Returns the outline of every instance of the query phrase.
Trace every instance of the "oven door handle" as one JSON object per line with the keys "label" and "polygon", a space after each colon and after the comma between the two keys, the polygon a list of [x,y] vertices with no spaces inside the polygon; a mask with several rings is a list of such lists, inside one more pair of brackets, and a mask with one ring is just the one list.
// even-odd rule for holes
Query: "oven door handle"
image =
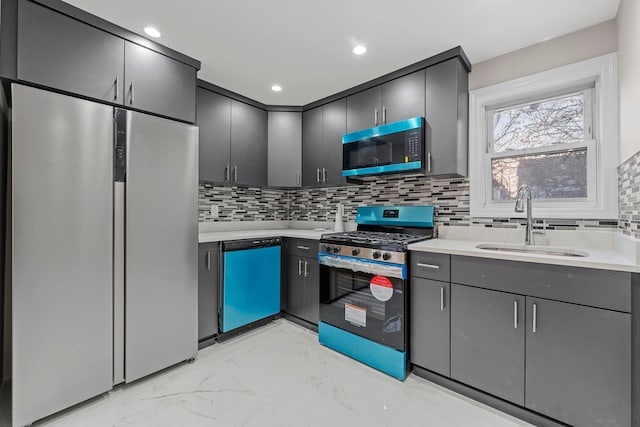
{"label": "oven door handle", "polygon": [[406,265],[364,260],[345,256],[324,254],[319,254],[318,257],[319,264],[331,268],[340,268],[353,271],[402,279],[406,279],[407,270]]}

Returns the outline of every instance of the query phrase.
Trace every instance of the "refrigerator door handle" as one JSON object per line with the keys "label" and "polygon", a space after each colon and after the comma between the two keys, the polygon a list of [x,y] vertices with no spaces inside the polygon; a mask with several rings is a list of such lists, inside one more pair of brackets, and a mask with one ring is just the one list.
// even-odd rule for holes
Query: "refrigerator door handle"
{"label": "refrigerator door handle", "polygon": [[130,105],[133,105],[134,103],[134,82],[132,81],[130,81]]}
{"label": "refrigerator door handle", "polygon": [[125,352],[124,348],[125,344],[125,328],[124,321],[125,315],[124,311],[125,303],[125,261],[124,257],[125,251],[125,182],[116,182],[114,185],[114,196],[113,213],[114,235],[113,240],[114,248],[113,270],[114,274],[113,279],[113,293],[114,297],[113,310],[114,320],[113,335],[113,385],[119,384],[125,381],[124,364]]}

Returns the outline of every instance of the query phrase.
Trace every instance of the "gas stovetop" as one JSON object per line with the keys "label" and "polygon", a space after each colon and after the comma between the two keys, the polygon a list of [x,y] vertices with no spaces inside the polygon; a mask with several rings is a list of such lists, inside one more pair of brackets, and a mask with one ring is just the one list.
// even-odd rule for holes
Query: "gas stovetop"
{"label": "gas stovetop", "polygon": [[342,244],[370,248],[374,248],[394,250],[398,251],[405,250],[408,244],[416,242],[430,238],[430,236],[399,233],[368,231],[354,231],[348,232],[323,235],[321,241],[327,243]]}
{"label": "gas stovetop", "polygon": [[399,264],[404,264],[406,260],[406,252],[408,244],[432,238],[434,233],[434,208],[430,206],[376,206],[374,207],[358,207],[356,217],[357,231],[349,232],[325,234],[320,241],[320,252],[326,257],[330,255]]}
{"label": "gas stovetop", "polygon": [[355,231],[351,232],[329,234],[323,235],[320,244],[320,252],[324,253],[365,260],[369,260],[399,264],[406,264],[406,249],[408,244],[428,239],[432,237],[432,233],[419,235],[413,234],[370,231]]}

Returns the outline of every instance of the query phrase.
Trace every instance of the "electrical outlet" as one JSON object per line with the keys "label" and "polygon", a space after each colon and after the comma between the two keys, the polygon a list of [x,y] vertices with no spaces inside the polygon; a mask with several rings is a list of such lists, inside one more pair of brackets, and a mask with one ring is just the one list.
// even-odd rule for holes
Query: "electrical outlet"
{"label": "electrical outlet", "polygon": [[219,217],[219,206],[214,204],[210,205],[210,213],[213,219],[218,219]]}

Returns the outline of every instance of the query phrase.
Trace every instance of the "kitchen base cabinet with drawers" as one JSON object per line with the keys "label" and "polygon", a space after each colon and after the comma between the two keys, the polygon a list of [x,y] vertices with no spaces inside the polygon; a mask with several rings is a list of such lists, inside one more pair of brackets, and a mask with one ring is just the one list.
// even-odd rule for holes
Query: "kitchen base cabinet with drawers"
{"label": "kitchen base cabinet with drawers", "polygon": [[286,294],[284,304],[285,312],[305,322],[303,326],[317,327],[319,316],[319,266],[317,258],[318,248],[318,241],[298,239],[287,239],[285,243],[286,257],[285,265],[286,277],[286,286],[282,293]]}
{"label": "kitchen base cabinet with drawers", "polygon": [[[414,373],[537,425],[608,426],[631,427],[638,420],[637,396],[630,391],[639,387],[637,373],[640,338],[632,339],[640,334],[640,322],[631,317],[640,307],[638,275],[624,272],[420,252],[411,252],[411,361]],[[450,323],[436,315],[443,301],[449,306]],[[446,354],[450,354],[450,372],[446,370]],[[449,298],[443,298],[445,290],[450,290]]]}
{"label": "kitchen base cabinet with drawers", "polygon": [[414,252],[410,254],[409,306],[410,354],[411,363],[445,376],[450,376],[450,256],[446,254],[437,254]]}

